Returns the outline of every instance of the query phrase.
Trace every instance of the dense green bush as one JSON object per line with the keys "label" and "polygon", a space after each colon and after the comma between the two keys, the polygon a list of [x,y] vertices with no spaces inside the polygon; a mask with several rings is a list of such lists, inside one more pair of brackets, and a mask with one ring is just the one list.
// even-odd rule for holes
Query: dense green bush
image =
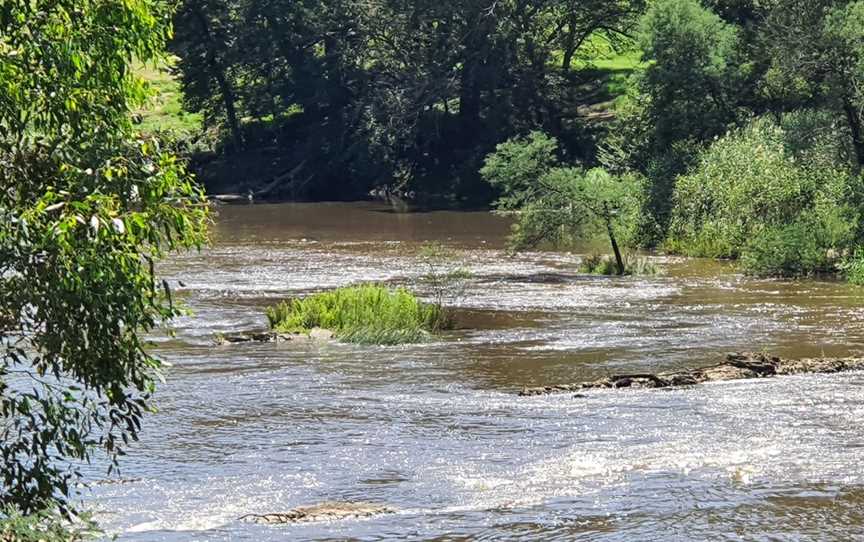
{"label": "dense green bush", "polygon": [[836,167],[841,164],[854,164],[855,158],[855,152],[851,144],[848,126],[832,111],[821,109],[802,109],[781,115],[778,124],[782,129],[787,150],[797,157],[806,162],[812,167]]}
{"label": "dense green bush", "polygon": [[742,269],[753,274],[773,276],[808,276],[820,273],[833,272],[838,262],[837,255],[829,247],[833,246],[830,224],[814,216],[805,216],[789,224],[779,224],[760,227],[749,240],[742,251],[741,260]]}
{"label": "dense green bush", "polygon": [[864,250],[858,249],[839,266],[845,278],[850,282],[857,285],[864,285]]}
{"label": "dense green bush", "polygon": [[363,285],[342,288],[301,298],[288,300],[267,309],[266,313],[271,327],[278,332],[303,333],[317,327],[332,330],[341,341],[365,344],[399,344],[425,341],[431,333],[451,328],[453,323],[441,306],[422,302],[407,290],[401,288],[392,290],[380,285]]}
{"label": "dense green bush", "polygon": [[672,251],[694,256],[740,258],[745,269],[756,274],[805,275],[834,268],[836,256],[849,250],[857,242],[859,218],[855,203],[860,197],[862,182],[845,168],[834,165],[835,161],[815,158],[821,147],[813,143],[802,146],[800,138],[769,120],[758,119],[745,128],[737,130],[718,140],[702,154],[698,164],[689,174],[679,177],[675,186],[674,208],[667,246]]}

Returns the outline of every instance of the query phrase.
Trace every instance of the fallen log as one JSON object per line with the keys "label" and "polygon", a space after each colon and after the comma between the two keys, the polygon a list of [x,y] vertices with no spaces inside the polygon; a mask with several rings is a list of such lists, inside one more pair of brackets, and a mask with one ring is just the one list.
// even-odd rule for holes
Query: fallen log
{"label": "fallen log", "polygon": [[539,387],[526,387],[521,390],[519,396],[531,396],[570,392],[593,389],[642,388],[663,388],[694,385],[706,382],[760,378],[807,373],[832,373],[864,369],[864,358],[818,358],[784,359],[759,353],[733,353],[727,355],[725,361],[717,365],[689,370],[654,374],[628,374],[614,375],[593,381],[573,384]]}
{"label": "fallen log", "polygon": [[209,200],[224,204],[247,204],[252,203],[253,200],[252,193],[244,195],[238,194],[219,194],[207,196]]}
{"label": "fallen log", "polygon": [[256,198],[266,199],[269,195],[272,192],[287,180],[289,180],[293,183],[297,174],[306,166],[306,160],[304,160],[290,170],[274,177],[268,184],[258,190],[254,191],[252,195]]}

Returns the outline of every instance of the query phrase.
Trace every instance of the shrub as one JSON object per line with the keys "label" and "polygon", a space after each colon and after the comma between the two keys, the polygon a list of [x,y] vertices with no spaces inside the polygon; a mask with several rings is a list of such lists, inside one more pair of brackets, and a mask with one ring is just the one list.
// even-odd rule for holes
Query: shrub
{"label": "shrub", "polygon": [[618,271],[614,261],[609,257],[596,253],[585,257],[580,261],[579,270],[582,273],[600,275],[615,275]]}
{"label": "shrub", "polygon": [[[609,276],[618,274],[618,270],[615,262],[611,257],[594,253],[583,258],[579,266],[579,271],[582,273],[598,275],[605,275]],[[626,255],[624,258],[625,270],[624,274],[636,276],[655,275],[660,274],[660,268],[649,259],[645,257],[639,257],[632,255]]]}
{"label": "shrub", "polygon": [[790,134],[769,120],[758,119],[745,128],[731,133],[717,141],[703,153],[697,166],[688,174],[678,178],[675,190],[673,216],[666,245],[669,250],[693,256],[739,258],[747,271],[758,274],[806,275],[830,269],[834,262],[828,255],[841,253],[856,243],[859,219],[854,202],[860,197],[860,180],[845,169],[822,160],[806,160],[815,147],[800,149],[789,148]]}
{"label": "shrub", "polygon": [[854,164],[855,158],[847,128],[842,121],[838,121],[836,113],[829,110],[809,109],[791,111],[781,116],[779,122],[784,134],[784,141],[788,150],[795,156],[813,167],[835,167],[839,164]]}
{"label": "shrub", "polygon": [[440,308],[439,318],[446,322],[452,321],[453,316],[451,307],[457,304],[458,300],[463,297],[469,280],[472,275],[469,270],[462,266],[458,261],[456,252],[437,242],[427,242],[422,245],[418,254],[420,263],[425,272],[419,277],[419,283],[428,290],[436,305]]}
{"label": "shrub", "polygon": [[280,332],[303,333],[315,328],[324,328],[333,331],[340,340],[353,343],[390,345],[425,341],[431,333],[451,328],[452,320],[447,318],[439,305],[422,302],[409,292],[402,288],[391,290],[379,285],[364,285],[337,289],[332,291],[315,294],[308,297],[288,300],[266,310],[271,328]]}
{"label": "shrub", "polygon": [[625,260],[625,263],[627,270],[626,274],[636,276],[645,276],[658,275],[662,273],[662,269],[653,262],[647,257],[628,256]]}
{"label": "shrub", "polygon": [[826,238],[829,233],[819,221],[803,218],[790,224],[782,224],[763,227],[751,237],[742,251],[741,264],[744,271],[752,274],[768,276],[808,276],[819,273],[832,272],[836,267],[836,258],[831,251],[824,248],[832,243]]}
{"label": "shrub", "polygon": [[839,266],[846,280],[853,284],[860,285],[864,285],[864,250],[858,249]]}

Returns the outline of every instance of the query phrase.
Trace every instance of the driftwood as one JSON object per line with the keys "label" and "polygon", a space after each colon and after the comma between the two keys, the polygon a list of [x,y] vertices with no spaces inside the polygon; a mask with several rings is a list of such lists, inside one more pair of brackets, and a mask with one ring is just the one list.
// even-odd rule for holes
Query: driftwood
{"label": "driftwood", "polygon": [[208,195],[208,199],[221,203],[228,204],[246,204],[251,203],[253,199],[252,194],[243,195],[241,194],[218,194],[216,195]]}
{"label": "driftwood", "polygon": [[265,198],[285,181],[289,179],[293,180],[296,175],[305,167],[307,161],[303,160],[296,166],[290,170],[274,177],[273,180],[263,187],[252,194],[255,198]]}
{"label": "driftwood", "polygon": [[292,191],[307,184],[314,176],[312,175],[298,183],[295,177],[306,165],[305,159],[291,169],[276,176],[264,186],[257,190],[251,190],[245,194],[238,194],[234,193],[209,195],[210,200],[225,204],[248,204],[254,202],[255,199],[266,199],[272,192],[281,187],[286,180],[290,180],[292,185],[290,187]]}
{"label": "driftwood", "polygon": [[518,394],[522,396],[532,396],[595,389],[622,388],[663,388],[694,385],[706,382],[760,378],[807,373],[835,373],[845,371],[864,369],[864,358],[821,358],[783,359],[758,353],[729,353],[724,362],[713,366],[683,371],[653,374],[630,374],[614,375],[589,382],[553,386],[525,388]]}

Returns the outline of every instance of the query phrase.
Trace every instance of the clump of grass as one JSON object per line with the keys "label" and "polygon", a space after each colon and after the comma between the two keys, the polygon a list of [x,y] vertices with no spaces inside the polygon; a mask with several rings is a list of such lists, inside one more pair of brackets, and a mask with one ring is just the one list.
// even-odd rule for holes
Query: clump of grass
{"label": "clump of grass", "polygon": [[652,276],[661,274],[663,272],[662,268],[648,258],[646,257],[634,257],[625,257],[625,266],[627,274],[635,276]]}
{"label": "clump of grass", "polygon": [[[618,269],[616,263],[612,257],[595,253],[583,258],[579,266],[579,271],[582,273],[607,276],[618,275]],[[625,270],[624,275],[641,276],[648,276],[660,274],[661,268],[647,258],[628,255],[623,257]]]}
{"label": "clump of grass", "polygon": [[316,294],[303,298],[287,300],[267,309],[266,313],[271,327],[275,331],[287,333],[305,333],[314,328],[330,329],[341,341],[363,344],[389,345],[422,342],[428,339],[431,333],[451,328],[453,323],[440,305],[423,302],[404,288],[390,289],[380,285],[360,285]]}

